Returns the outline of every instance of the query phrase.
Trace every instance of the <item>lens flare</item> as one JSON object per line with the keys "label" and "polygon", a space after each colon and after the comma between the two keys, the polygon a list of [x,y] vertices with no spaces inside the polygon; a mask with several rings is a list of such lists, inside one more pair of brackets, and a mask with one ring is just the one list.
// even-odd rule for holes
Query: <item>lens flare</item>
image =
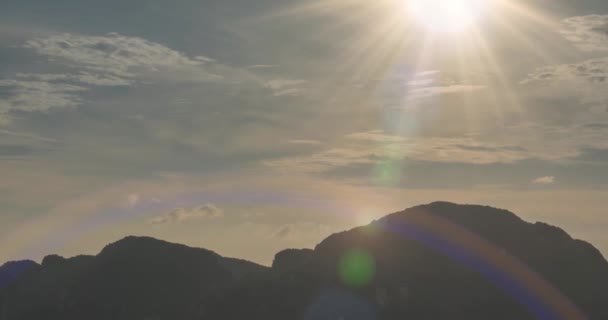
{"label": "lens flare", "polygon": [[345,284],[351,287],[362,287],[370,283],[373,279],[375,275],[375,259],[370,254],[363,250],[357,249],[353,249],[348,251],[341,257],[338,268],[338,272],[341,279]]}

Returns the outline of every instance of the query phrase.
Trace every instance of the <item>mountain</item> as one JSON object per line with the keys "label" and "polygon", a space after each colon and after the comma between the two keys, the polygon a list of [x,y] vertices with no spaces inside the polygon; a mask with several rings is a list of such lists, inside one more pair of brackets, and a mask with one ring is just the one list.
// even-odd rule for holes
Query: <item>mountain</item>
{"label": "mountain", "polygon": [[561,229],[542,223],[528,223],[508,211],[488,207],[436,202],[389,215],[366,226],[333,235],[325,239],[312,250],[286,250],[276,255],[272,271],[263,277],[241,282],[225,295],[224,304],[213,304],[208,319],[379,319],[517,319],[608,319],[608,264],[599,251],[586,242],[573,239]]}
{"label": "mountain", "polygon": [[20,276],[37,267],[38,266],[37,262],[26,260],[22,261],[16,261],[8,262],[0,266],[0,290],[1,290],[9,286],[20,277]]}
{"label": "mountain", "polygon": [[218,290],[229,285],[248,272],[258,272],[266,268],[255,264],[235,259],[224,258],[211,251],[174,244],[146,237],[128,237],[105,247],[97,256],[83,256],[67,259],[57,256],[47,256],[40,266],[23,275],[4,292],[0,312],[0,319],[199,319],[205,308],[204,301]]}
{"label": "mountain", "polygon": [[277,253],[271,269],[247,261],[222,257],[213,252],[148,238],[129,237],[107,246],[96,256],[84,256],[67,259],[56,256],[46,257],[40,266],[28,262],[26,271],[14,276],[6,288],[0,288],[0,320],[59,319],[300,319],[305,320],[328,319],[360,320],[379,319],[490,319],[494,320],[555,319],[608,319],[608,263],[597,249],[586,242],[574,239],[561,229],[542,223],[528,223],[510,212],[488,207],[438,202],[391,214],[368,225],[329,236],[313,249],[290,249]]}

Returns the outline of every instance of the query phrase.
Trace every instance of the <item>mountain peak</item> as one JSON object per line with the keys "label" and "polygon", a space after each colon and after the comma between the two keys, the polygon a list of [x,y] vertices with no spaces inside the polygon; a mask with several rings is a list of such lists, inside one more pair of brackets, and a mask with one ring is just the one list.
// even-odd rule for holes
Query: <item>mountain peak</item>
{"label": "mountain peak", "polygon": [[427,213],[434,214],[453,219],[473,219],[503,219],[516,220],[522,222],[524,221],[514,213],[506,210],[484,205],[462,204],[444,201],[438,201],[427,204],[418,205],[397,213],[397,215],[402,214]]}
{"label": "mountain peak", "polygon": [[142,253],[149,252],[157,252],[170,250],[174,249],[180,251],[196,251],[200,253],[206,253],[220,257],[215,252],[201,248],[190,247],[186,245],[174,243],[146,236],[128,236],[110,244],[103,248],[99,255],[102,256],[108,255],[114,253],[128,252],[133,251]]}
{"label": "mountain peak", "polygon": [[20,261],[14,261],[8,262],[0,266],[0,290],[6,287],[15,281],[23,274],[39,266],[36,262],[29,260],[24,260]]}

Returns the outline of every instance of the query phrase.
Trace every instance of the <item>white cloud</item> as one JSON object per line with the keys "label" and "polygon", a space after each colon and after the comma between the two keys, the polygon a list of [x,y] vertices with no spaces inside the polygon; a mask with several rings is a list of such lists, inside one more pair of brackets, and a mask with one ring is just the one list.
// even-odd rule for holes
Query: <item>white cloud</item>
{"label": "white cloud", "polygon": [[562,35],[580,49],[584,51],[604,51],[608,50],[608,15],[589,15],[585,16],[578,16],[567,18],[562,21]]}
{"label": "white cloud", "polygon": [[416,73],[415,77],[424,77],[433,76],[438,74],[441,72],[438,70],[426,70],[428,71],[423,71]]}
{"label": "white cloud", "polygon": [[8,80],[0,80],[0,87],[9,93],[0,99],[0,118],[6,117],[9,112],[14,111],[46,111],[52,108],[62,108],[78,106],[81,102],[80,93],[89,89],[84,87],[70,84],[31,80],[18,80],[12,79]]}
{"label": "white cloud", "polygon": [[408,96],[408,101],[415,101],[423,99],[431,98],[436,96],[448,94],[469,93],[483,90],[487,87],[480,85],[465,85],[461,84],[459,85],[435,86],[430,86],[413,89],[409,91]]}
{"label": "white cloud", "polygon": [[222,218],[224,214],[223,210],[211,204],[204,205],[190,208],[178,208],[171,211],[163,215],[155,217],[149,220],[149,223],[154,224],[164,224],[181,223],[186,221],[195,220],[213,220]]}
{"label": "white cloud", "polygon": [[297,96],[303,94],[305,91],[304,85],[308,82],[305,80],[283,79],[274,79],[266,82],[265,86],[272,91],[275,97],[288,96]]}
{"label": "white cloud", "polygon": [[157,70],[162,67],[193,66],[205,63],[200,59],[192,59],[181,53],[158,43],[152,42],[142,38],[124,36],[113,32],[103,36],[92,36],[63,33],[44,38],[40,38],[27,41],[24,47],[32,49],[42,55],[61,60],[66,63],[80,65],[97,72],[102,71],[121,77],[130,77],[139,69]]}
{"label": "white cloud", "polygon": [[18,73],[16,76],[23,79],[48,82],[56,81],[65,82],[73,82],[97,86],[128,86],[134,83],[134,81],[109,74],[94,74],[87,72],[82,72],[79,74],[44,74],[22,73]]}
{"label": "white cloud", "polygon": [[534,184],[543,185],[547,185],[555,183],[556,179],[554,176],[546,176],[542,177],[539,177],[533,180],[532,183]]}
{"label": "white cloud", "polygon": [[[98,86],[130,86],[138,83],[179,82],[191,82],[222,81],[226,83],[239,83],[243,81],[252,81],[259,84],[257,79],[246,71],[215,63],[213,59],[202,56],[191,57],[163,45],[142,38],[125,36],[115,33],[98,36],[63,33],[27,41],[22,47],[30,49],[47,58],[49,63],[70,70],[63,73],[17,73],[13,79],[0,79],[0,86],[6,94],[0,97],[0,124],[8,122],[10,111],[46,111],[53,108],[77,107],[83,103],[82,92]],[[282,80],[270,82],[270,87],[276,95],[295,95],[299,81]]]}

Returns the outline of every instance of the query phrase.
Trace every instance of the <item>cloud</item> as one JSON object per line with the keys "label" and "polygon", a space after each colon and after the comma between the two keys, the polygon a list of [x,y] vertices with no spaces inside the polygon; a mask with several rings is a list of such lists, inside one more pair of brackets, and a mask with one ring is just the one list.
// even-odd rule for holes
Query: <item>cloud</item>
{"label": "cloud", "polygon": [[[406,69],[400,70],[386,76],[377,87],[377,93],[380,103],[386,108],[396,109],[417,107],[427,102],[433,98],[446,95],[469,94],[485,90],[487,86],[483,84],[471,83],[463,82],[439,71],[435,70],[424,71],[412,74],[410,70]],[[466,79],[469,81],[481,81],[481,79]],[[460,78],[460,75],[455,76]]]}
{"label": "cloud", "polygon": [[307,155],[281,158],[263,161],[264,165],[280,171],[319,174],[343,167],[350,167],[360,165],[370,165],[390,161],[415,160],[434,163],[471,164],[483,165],[496,164],[511,164],[526,160],[536,160],[556,162],[569,161],[578,157],[588,148],[602,149],[608,147],[605,137],[607,127],[588,126],[557,127],[520,124],[522,125],[501,128],[501,136],[495,136],[479,133],[456,137],[428,136],[413,137],[390,134],[381,130],[374,130],[349,134],[344,137],[347,139],[324,150]]}
{"label": "cloud", "polygon": [[318,223],[306,222],[300,222],[296,223],[283,225],[270,234],[270,238],[273,239],[283,240],[288,239],[292,240],[300,238],[304,238],[310,236],[326,236],[331,233],[331,228],[326,225]]}
{"label": "cloud", "polygon": [[277,97],[286,96],[298,96],[302,94],[306,91],[304,85],[308,82],[305,80],[283,79],[273,79],[266,82],[265,86],[273,92],[273,96]]}
{"label": "cloud", "polygon": [[293,233],[293,227],[290,225],[285,225],[278,229],[272,236],[272,238],[277,239],[282,239],[286,238],[291,234]]}
{"label": "cloud", "polygon": [[[235,68],[217,63],[212,59],[202,56],[191,57],[161,44],[137,37],[129,37],[114,33],[99,36],[64,33],[28,40],[20,47],[32,50],[39,55],[46,57],[48,61],[42,69],[62,69],[61,73],[36,72],[18,73],[12,78],[0,79],[0,120],[4,124],[8,123],[8,114],[13,111],[47,111],[53,108],[63,108],[78,107],[85,102],[82,96],[83,92],[89,91],[96,87],[108,87],[129,86],[156,83],[187,83],[210,82],[229,84],[250,83],[262,87],[264,81],[256,78],[246,69]],[[268,85],[276,96],[297,94],[297,86],[302,81],[284,80],[273,80]]]}
{"label": "cloud", "polygon": [[280,159],[265,161],[266,165],[273,168],[291,170],[310,173],[321,173],[338,167],[377,163],[382,161],[411,159],[434,162],[447,163],[469,163],[478,164],[511,163],[533,157],[533,153],[520,146],[507,144],[483,142],[467,137],[452,138],[444,137],[407,137],[388,134],[380,130],[349,134],[344,146],[331,148],[306,156],[291,157]]}
{"label": "cloud", "polygon": [[257,64],[259,65],[253,65],[247,67],[250,69],[270,69],[278,67],[277,65],[273,65]]}
{"label": "cloud", "polygon": [[56,81],[65,82],[72,82],[97,86],[127,86],[132,85],[135,81],[109,74],[94,74],[87,72],[82,72],[78,74],[44,74],[22,73],[15,75],[19,78],[23,78],[29,80],[48,82]]}
{"label": "cloud", "polygon": [[64,33],[45,38],[31,39],[23,47],[33,49],[39,54],[60,60],[65,63],[81,65],[91,70],[100,71],[123,77],[132,77],[137,68],[143,69],[156,70],[163,67],[194,66],[204,63],[202,59],[192,59],[181,53],[165,46],[139,37],[127,37],[113,32],[103,36],[92,36]]}
{"label": "cloud", "polygon": [[0,80],[0,90],[6,92],[0,96],[0,117],[6,117],[9,112],[14,111],[24,111],[28,112],[37,111],[46,111],[52,108],[60,108],[75,107],[79,105],[82,101],[78,94],[89,89],[81,86],[70,84],[31,80],[13,80]]}
{"label": "cloud", "polygon": [[532,86],[535,90],[531,93],[537,96],[541,95],[551,99],[558,97],[578,97],[583,104],[594,103],[600,103],[605,104],[608,100],[608,57],[587,60],[575,63],[547,66],[536,69],[520,82],[520,84]]}
{"label": "cloud", "polygon": [[190,208],[178,208],[171,211],[163,215],[155,217],[149,220],[149,223],[154,224],[170,224],[181,223],[186,221],[197,220],[213,220],[222,218],[224,215],[223,210],[211,204],[204,205]]}
{"label": "cloud", "polygon": [[598,59],[593,59],[576,63],[548,66],[542,67],[537,69],[531,73],[523,80],[519,83],[525,84],[535,82],[579,81],[583,84],[587,85],[592,84],[608,84],[608,58],[600,58]]}
{"label": "cloud", "polygon": [[563,36],[574,44],[578,49],[585,51],[604,51],[608,50],[608,15],[588,15],[586,16],[578,16],[567,18],[562,21],[562,30],[560,30]]}
{"label": "cloud", "polygon": [[300,139],[291,139],[286,141],[290,144],[311,145],[317,145],[322,144],[321,142],[316,140]]}
{"label": "cloud", "polygon": [[554,184],[556,180],[556,177],[552,176],[545,176],[543,177],[539,177],[533,180],[532,183],[534,184],[541,185],[545,185]]}
{"label": "cloud", "polygon": [[409,91],[408,97],[408,101],[416,101],[430,98],[441,95],[463,93],[469,93],[479,91],[486,89],[486,87],[481,85],[467,85],[461,84],[459,85],[435,86],[429,86],[413,89]]}

